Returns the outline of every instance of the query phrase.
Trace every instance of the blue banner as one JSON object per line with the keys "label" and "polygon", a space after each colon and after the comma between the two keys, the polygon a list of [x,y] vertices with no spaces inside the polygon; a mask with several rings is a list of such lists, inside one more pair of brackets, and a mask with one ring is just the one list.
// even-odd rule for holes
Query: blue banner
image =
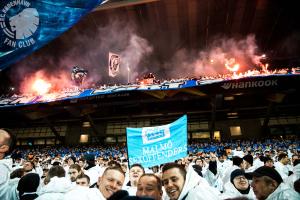
{"label": "blue banner", "polygon": [[187,117],[185,114],[184,116],[172,123],[166,125],[153,127],[135,128],[126,128],[127,136],[127,143],[129,163],[131,165],[137,163],[141,164],[144,167],[150,167],[161,164],[169,162],[173,162],[178,159],[185,157],[187,154]]}
{"label": "blue banner", "polygon": [[102,0],[1,0],[0,3],[0,70],[33,52],[57,37],[75,24],[79,19],[97,6],[101,4]]}

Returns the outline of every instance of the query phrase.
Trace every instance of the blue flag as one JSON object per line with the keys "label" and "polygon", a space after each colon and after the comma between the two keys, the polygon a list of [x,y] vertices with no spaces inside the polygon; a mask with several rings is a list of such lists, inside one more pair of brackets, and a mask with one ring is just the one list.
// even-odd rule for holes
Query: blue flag
{"label": "blue flag", "polygon": [[150,167],[161,164],[169,162],[173,162],[178,159],[185,157],[187,154],[187,117],[185,114],[184,116],[172,123],[166,125],[153,127],[135,128],[126,128],[127,136],[127,143],[129,163],[131,165],[137,163],[141,164],[144,167]]}
{"label": "blue flag", "polygon": [[0,3],[0,71],[4,68],[31,53],[54,39],[74,25],[79,19],[97,6],[101,4],[102,0],[1,0]]}

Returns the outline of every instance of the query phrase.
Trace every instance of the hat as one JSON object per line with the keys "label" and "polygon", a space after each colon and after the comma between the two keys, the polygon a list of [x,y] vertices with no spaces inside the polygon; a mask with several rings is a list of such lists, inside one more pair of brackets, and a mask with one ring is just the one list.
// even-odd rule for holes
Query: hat
{"label": "hat", "polygon": [[269,161],[270,161],[274,162],[272,158],[268,156],[264,157],[263,158],[264,163],[265,163]]}
{"label": "hat", "polygon": [[40,178],[38,174],[36,173],[28,173],[21,178],[18,183],[17,190],[19,191],[19,195],[20,197],[25,193],[31,193],[36,192],[40,182]]}
{"label": "hat", "polygon": [[248,154],[244,156],[243,159],[244,160],[248,162],[252,167],[253,163],[253,156],[249,154]]}
{"label": "hat", "polygon": [[235,169],[237,170],[232,171],[230,178],[231,183],[233,183],[233,179],[238,176],[245,176],[245,171],[240,169]]}
{"label": "hat", "polygon": [[252,179],[254,177],[258,177],[267,176],[274,180],[279,184],[284,181],[280,175],[274,168],[266,166],[263,166],[256,169],[256,170],[251,173],[247,173],[245,174],[248,179]]}
{"label": "hat", "polygon": [[243,161],[243,159],[237,156],[235,156],[232,158],[233,164],[233,165],[240,166]]}

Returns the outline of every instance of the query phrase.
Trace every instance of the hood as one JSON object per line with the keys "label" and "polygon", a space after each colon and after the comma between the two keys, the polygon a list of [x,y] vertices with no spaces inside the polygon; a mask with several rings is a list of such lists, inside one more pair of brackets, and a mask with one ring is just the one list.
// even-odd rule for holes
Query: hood
{"label": "hood", "polygon": [[247,197],[249,199],[255,199],[255,195],[252,188],[251,187],[248,194],[241,194],[235,187],[231,182],[227,182],[224,186],[224,192],[221,196],[228,198],[231,198],[240,196]]}
{"label": "hood", "polygon": [[193,166],[189,166],[187,171],[186,178],[184,185],[184,186],[181,193],[179,197],[179,199],[181,199],[193,188],[198,185],[204,185],[209,186],[208,182],[203,178],[196,173],[192,167]]}
{"label": "hood", "polygon": [[74,186],[72,185],[70,180],[65,177],[60,177],[60,178],[55,176],[51,178],[49,183],[42,188],[41,189],[38,193],[39,193],[39,195],[46,193],[65,193],[71,190]]}
{"label": "hood", "polygon": [[297,164],[293,169],[293,173],[299,176],[300,176],[300,164]]}
{"label": "hood", "polygon": [[12,159],[2,159],[1,161],[0,159],[0,164],[4,166],[11,172],[12,170],[12,166],[13,162]]}
{"label": "hood", "polygon": [[292,200],[296,199],[300,199],[300,195],[294,190],[289,187],[289,186],[284,183],[281,183],[274,192],[270,194],[267,198],[268,199],[288,199]]}

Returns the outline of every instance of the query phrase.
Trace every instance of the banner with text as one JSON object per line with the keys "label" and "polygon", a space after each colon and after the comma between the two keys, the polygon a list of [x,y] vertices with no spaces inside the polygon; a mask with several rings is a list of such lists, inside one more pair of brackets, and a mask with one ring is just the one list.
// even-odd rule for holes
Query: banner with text
{"label": "banner with text", "polygon": [[134,128],[126,128],[127,138],[127,143],[129,162],[130,165],[137,163],[141,164],[145,167],[150,167],[161,164],[169,162],[173,162],[178,159],[185,157],[187,154],[187,116],[185,115],[172,123],[161,126],[152,127]]}

